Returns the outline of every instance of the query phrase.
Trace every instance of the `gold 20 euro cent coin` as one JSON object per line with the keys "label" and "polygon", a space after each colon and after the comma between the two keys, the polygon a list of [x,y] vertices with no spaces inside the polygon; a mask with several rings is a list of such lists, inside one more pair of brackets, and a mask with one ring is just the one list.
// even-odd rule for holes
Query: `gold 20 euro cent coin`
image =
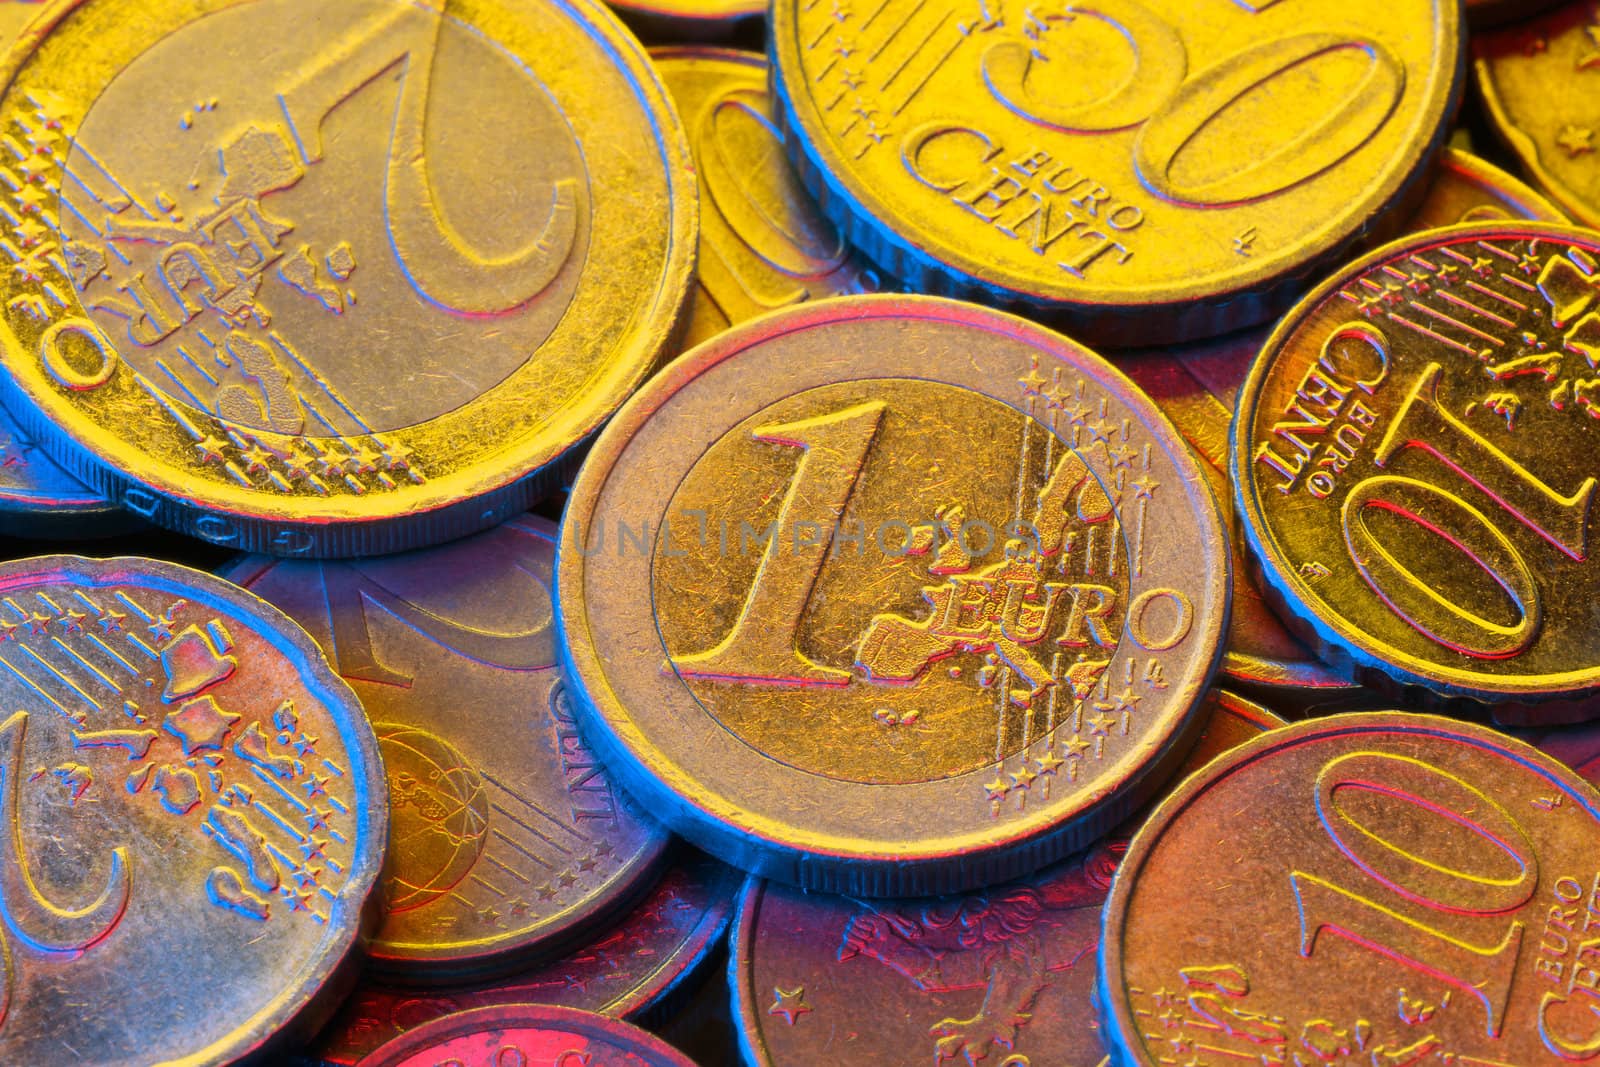
{"label": "gold 20 euro cent coin", "polygon": [[1571,216],[1588,227],[1600,226],[1600,116],[1593,105],[1600,88],[1600,3],[1586,0],[1565,4],[1551,12],[1474,39],[1475,76],[1492,127],[1539,186]]}
{"label": "gold 20 euro cent coin", "polygon": [[0,277],[6,406],[74,474],[141,515],[210,541],[285,555],[376,554],[443,540],[494,524],[558,483],[563,460],[641,380],[673,329],[687,293],[695,231],[694,181],[680,127],[641,49],[598,4],[265,0],[237,3],[83,0],[56,5],[4,71],[6,269]]}
{"label": "gold 20 euro cent coin", "polygon": [[1357,0],[1332,6],[1312,0],[1117,0],[1041,8],[1021,0],[778,0],[772,11],[775,84],[789,149],[808,185],[851,242],[911,287],[1046,314],[1085,339],[1110,346],[1195,340],[1255,324],[1291,303],[1305,279],[1394,211],[1399,222],[1421,193],[1463,84],[1461,10],[1456,0],[1391,3]]}
{"label": "gold 20 euro cent coin", "polygon": [[1099,992],[1112,1062],[1120,1066],[1201,1063],[1530,1065],[1592,1062],[1600,1052],[1600,1016],[1594,1011],[1597,971],[1590,922],[1600,910],[1600,796],[1576,774],[1527,745],[1487,729],[1427,716],[1384,712],[1333,717],[1266,733],[1212,762],[1161,805],[1130,845],[1109,892],[1101,943]]}
{"label": "gold 20 euro cent coin", "polygon": [[1376,687],[1411,687],[1470,709],[1495,701],[1497,720],[1592,714],[1600,669],[1592,619],[1597,581],[1590,512],[1600,469],[1600,375],[1600,234],[1559,225],[1502,221],[1429,231],[1393,243],[1339,272],[1306,298],[1269,339],[1242,390],[1233,431],[1232,460],[1241,523],[1268,592],[1285,617],[1323,656]]}
{"label": "gold 20 euro cent coin", "polygon": [[557,554],[558,622],[582,728],[618,779],[671,827],[734,864],[783,881],[868,894],[952,891],[1024,873],[1086,844],[1131,811],[1177,765],[1200,726],[1199,698],[1219,656],[1231,570],[1217,506],[1188,449],[1150,401],[1108,363],[1060,335],[985,308],[927,297],[858,296],[823,301],[745,323],[675,362],[631,401],[601,436],[572,493]]}

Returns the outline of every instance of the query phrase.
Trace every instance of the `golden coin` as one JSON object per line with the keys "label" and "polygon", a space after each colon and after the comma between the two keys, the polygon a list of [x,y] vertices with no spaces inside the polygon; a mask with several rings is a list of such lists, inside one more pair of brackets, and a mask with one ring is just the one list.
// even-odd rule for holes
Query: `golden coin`
{"label": "golden coin", "polygon": [[[741,898],[729,948],[734,1013],[748,1062],[759,1067],[806,1067],[819,1063],[916,1064],[1097,1064],[1107,1054],[1092,1004],[1094,957],[1105,894],[1128,841],[1122,830],[1086,852],[1015,882],[959,896],[876,902],[804,891],[751,879]],[[1206,728],[1177,778],[1181,779],[1253,737],[1285,725],[1276,715],[1231,694],[1212,689],[1205,701]]]}
{"label": "golden coin", "polygon": [[672,828],[731,863],[781,880],[872,895],[954,891],[1023,873],[1085,845],[1130,813],[1179,762],[1199,727],[1198,701],[1219,655],[1230,568],[1216,503],[1188,450],[1150,400],[1101,358],[1061,336],[986,308],[927,297],[852,296],[821,301],[751,320],[673,363],[630,402],[599,438],[569,501],[557,563],[558,615],[581,726],[618,781]]}
{"label": "golden coin", "polygon": [[1463,80],[1460,7],[1454,0],[1398,5],[1377,0],[1351,0],[1333,9],[1314,0],[1111,0],[1044,10],[1017,0],[778,0],[773,9],[773,46],[780,111],[803,177],[849,240],[895,277],[920,290],[979,299],[1061,319],[1085,339],[1116,345],[1165,343],[1211,336],[1259,323],[1292,300],[1307,273],[1330,262],[1390,210],[1405,211],[1421,194],[1428,164],[1443,145]]}
{"label": "golden coin", "polygon": [[773,123],[766,59],[758,54],[705,47],[653,48],[650,55],[685,124],[702,193],[697,284],[682,345],[686,349],[750,317],[809,299],[876,290],[876,278],[845,245],[838,229],[819,212],[783,154],[783,134]]}
{"label": "golden coin", "polygon": [[673,328],[687,294],[695,231],[695,193],[682,132],[641,48],[599,5],[493,0],[466,5],[398,0],[262,0],[219,7],[196,0],[80,0],[55,6],[32,47],[12,52],[1,106],[13,145],[4,197],[16,221],[10,267],[2,281],[7,403],[27,431],[138,514],[213,542],[287,555],[375,554],[464,535],[519,511],[560,478],[562,461],[642,379]]}
{"label": "golden coin", "polygon": [[[1270,331],[1256,330],[1189,346],[1127,353],[1118,365],[1154,398],[1202,460],[1202,469],[1225,506],[1233,529],[1232,494],[1228,479],[1228,436],[1239,389]],[[1242,684],[1291,690],[1282,699],[1319,705],[1358,697],[1361,689],[1344,676],[1320,663],[1308,648],[1286,630],[1243,565],[1241,540],[1232,538],[1236,578],[1223,672]],[[1412,215],[1408,229],[1421,230],[1455,223],[1498,218],[1527,218],[1544,221],[1563,221],[1561,213],[1522,182],[1475,156],[1449,148],[1443,155],[1421,207]]]}
{"label": "golden coin", "polygon": [[1494,129],[1509,146],[1538,185],[1575,219],[1587,226],[1600,226],[1600,120],[1593,103],[1600,90],[1600,3],[1586,0],[1565,5],[1554,12],[1475,39],[1474,49],[1476,77]]}
{"label": "golden coin", "polygon": [[1237,504],[1250,551],[1278,608],[1323,658],[1375,687],[1428,692],[1471,708],[1491,701],[1501,722],[1519,705],[1539,719],[1591,709],[1600,674],[1592,615],[1600,574],[1590,559],[1590,507],[1600,469],[1600,388],[1600,235],[1567,226],[1505,221],[1430,230],[1388,245],[1343,270],[1309,295],[1272,335],[1241,392],[1231,451]]}

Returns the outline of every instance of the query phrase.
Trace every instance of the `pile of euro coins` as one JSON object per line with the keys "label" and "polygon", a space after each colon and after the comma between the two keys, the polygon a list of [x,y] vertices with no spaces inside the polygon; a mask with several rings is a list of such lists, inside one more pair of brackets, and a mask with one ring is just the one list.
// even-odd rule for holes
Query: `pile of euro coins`
{"label": "pile of euro coins", "polygon": [[1600,2],[1593,0],[596,0],[0,0],[0,1066],[261,1064],[463,1067],[899,1067],[1486,1067],[1600,1062],[1600,342]]}

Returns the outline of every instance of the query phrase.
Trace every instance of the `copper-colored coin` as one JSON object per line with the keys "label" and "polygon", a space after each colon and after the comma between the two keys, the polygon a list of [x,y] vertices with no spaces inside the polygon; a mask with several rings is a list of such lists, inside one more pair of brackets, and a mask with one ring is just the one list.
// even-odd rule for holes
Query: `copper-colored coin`
{"label": "copper-colored coin", "polygon": [[[1239,389],[1270,332],[1263,329],[1186,347],[1129,353],[1118,365],[1156,400],[1196,452],[1215,491],[1226,503],[1232,527],[1232,493],[1228,478],[1228,436]],[[1321,703],[1352,698],[1360,691],[1349,679],[1320,663],[1308,649],[1285,629],[1250,578],[1243,576],[1235,582],[1227,650],[1221,669],[1235,681],[1250,686],[1286,689],[1285,700]],[[1517,179],[1475,156],[1454,149],[1446,150],[1423,202],[1407,228],[1421,230],[1455,223],[1496,218],[1527,218],[1551,222],[1564,220],[1559,211]],[[1236,574],[1247,575],[1242,563],[1242,541],[1233,538]]]}
{"label": "copper-colored coin", "polygon": [[1591,982],[1600,972],[1584,922],[1595,904],[1600,836],[1600,796],[1576,774],[1530,747],[1483,728],[1400,712],[1334,717],[1265,734],[1212,763],[1164,802],[1134,840],[1115,877],[1105,916],[1098,992],[1114,1062],[1130,1066],[1183,1063],[1544,1064],[1591,1061],[1600,1049],[1600,1029]]}
{"label": "copper-colored coin", "polygon": [[358,988],[313,1045],[312,1055],[324,1064],[351,1065],[386,1042],[426,1022],[462,1010],[493,1005],[539,1003],[568,1006],[635,1021],[651,1018],[676,999],[673,995],[691,978],[723,935],[743,875],[706,856],[686,852],[639,903],[612,927],[596,934],[593,941],[556,960],[489,985],[453,988],[442,992],[402,991],[369,984]]}
{"label": "copper-colored coin", "polygon": [[875,276],[848,250],[837,228],[822,215],[784,156],[783,133],[774,126],[765,57],[722,48],[652,48],[651,57],[681,116],[688,133],[701,190],[701,221],[697,283],[682,347],[689,348],[752,316],[813,298],[876,290]]}
{"label": "copper-colored coin", "polygon": [[508,971],[579,941],[649,885],[667,838],[612,791],[608,777],[578,736],[564,679],[556,664],[552,595],[556,526],[528,515],[484,533],[437,548],[358,563],[311,563],[248,556],[222,574],[279,607],[312,635],[360,698],[377,735],[387,773],[392,807],[390,850],[380,891],[384,917],[368,950],[372,965],[396,979],[437,980]]}
{"label": "copper-colored coin", "polygon": [[773,51],[781,114],[803,177],[852,243],[909,286],[1057,316],[1078,336],[1110,346],[1190,341],[1257,324],[1292,301],[1308,272],[1326,265],[1391,210],[1404,212],[1422,194],[1427,165],[1442,147],[1463,80],[1461,11],[1456,0],[1401,4],[1354,0],[1333,7],[1311,0],[1104,0],[1046,10],[1015,0],[778,1],[773,7]]}
{"label": "copper-colored coin", "polygon": [[221,1064],[262,1053],[279,1037],[303,1036],[322,1022],[348,978],[346,959],[364,935],[388,829],[388,801],[375,739],[355,697],[304,632],[260,599],[209,575],[151,560],[44,557],[0,566],[0,894],[0,1062],[8,1064]]}
{"label": "copper-colored coin", "polygon": [[116,501],[159,523],[219,544],[282,555],[343,556],[392,552],[469,534],[518,513],[559,482],[572,451],[643,379],[674,330],[689,291],[697,203],[682,130],[640,46],[596,1],[492,0],[464,5],[437,0],[266,0],[218,5],[197,0],[62,0],[9,57],[0,106],[12,145],[2,197],[14,227],[1,292],[7,407],[42,445]]}
{"label": "copper-colored coin", "polygon": [[560,625],[586,732],[610,768],[674,829],[736,865],[785,881],[873,894],[954,891],[1021,874],[1093,841],[1150,793],[1192,740],[1199,698],[1219,654],[1230,568],[1216,504],[1186,446],[1148,399],[1098,356],[1050,331],[984,308],[931,298],[864,296],[827,300],[749,322],[679,359],[634,398],[597,442],[568,503],[558,567]]}
{"label": "copper-colored coin", "polygon": [[1572,217],[1587,226],[1600,226],[1600,117],[1593,104],[1600,89],[1600,2],[1581,0],[1541,16],[1475,39],[1475,73],[1494,131],[1508,144],[1536,183]]}
{"label": "copper-colored coin", "polygon": [[688,1058],[651,1034],[623,1022],[571,1008],[525,1005],[481,1008],[441,1018],[400,1037],[362,1060],[359,1067],[530,1067],[547,1064],[563,1067],[696,1067]]}
{"label": "copper-colored coin", "polygon": [[[1096,1066],[1106,1054],[1091,1004],[1102,903],[1127,839],[1121,837],[1019,882],[968,895],[897,902],[872,902],[805,892],[753,880],[742,898],[730,953],[730,978],[746,1057],[757,1067],[803,1067],[830,1060],[888,1065],[962,1063]],[[1207,697],[1207,729],[1179,776],[1283,722],[1274,715],[1231,695],[1214,691]]]}
{"label": "copper-colored coin", "polygon": [[1532,715],[1577,714],[1600,682],[1600,653],[1593,639],[1592,604],[1600,588],[1600,573],[1590,561],[1589,507],[1600,470],[1600,425],[1591,416],[1600,386],[1600,235],[1542,224],[1501,222],[1429,232],[1396,242],[1348,267],[1308,296],[1271,336],[1241,393],[1232,449],[1241,521],[1271,597],[1318,653],[1374,686],[1420,686],[1444,699],[1510,702],[1496,709],[1503,722],[1519,706]]}

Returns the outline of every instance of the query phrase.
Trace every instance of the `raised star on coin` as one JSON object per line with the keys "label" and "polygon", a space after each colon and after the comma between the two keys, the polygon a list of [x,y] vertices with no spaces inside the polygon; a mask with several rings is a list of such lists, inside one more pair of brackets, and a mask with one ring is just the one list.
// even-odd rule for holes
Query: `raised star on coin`
{"label": "raised star on coin", "polygon": [[1587,226],[1600,225],[1600,154],[1596,150],[1597,115],[1591,104],[1600,88],[1600,14],[1591,0],[1569,0],[1547,14],[1530,17],[1529,5],[1517,4],[1522,21],[1474,38],[1474,71],[1492,128],[1515,155],[1535,183],[1572,218]]}
{"label": "raised star on coin", "polygon": [[[730,979],[742,1044],[753,1067],[805,1067],[824,1062],[917,1064],[1098,1064],[1107,1053],[1091,1002],[1102,905],[1135,820],[1102,845],[1021,880],[954,897],[873,901],[802,891],[753,880],[742,896],[730,946]],[[1174,781],[1258,734],[1284,725],[1276,716],[1233,695],[1214,691],[1208,697],[1206,732]],[[787,1010],[799,1004],[796,989],[817,1018],[793,1024]],[[1177,1012],[1183,999],[1171,995],[1156,1011]]]}
{"label": "raised star on coin", "polygon": [[[1241,333],[1215,342],[1131,353],[1118,364],[1158,402],[1194,449],[1219,499],[1232,511],[1232,492],[1228,477],[1228,437],[1238,390],[1271,331]],[[1323,665],[1284,626],[1249,575],[1240,538],[1234,537],[1235,581],[1227,654],[1221,669],[1236,682],[1253,687],[1269,687],[1285,712],[1363,701],[1366,695],[1337,670]],[[1413,230],[1495,218],[1525,218],[1552,222],[1564,220],[1561,212],[1516,178],[1470,154],[1452,149],[1445,152],[1425,199],[1407,225]],[[1435,264],[1429,285],[1457,292],[1470,265],[1450,260]],[[1381,319],[1389,305],[1365,286],[1353,310],[1364,319]],[[1493,263],[1485,257],[1482,268],[1492,274]]]}
{"label": "raised star on coin", "polygon": [[[0,1063],[83,1063],[120,1067],[162,1062],[220,1063],[275,1053],[325,1014],[332,980],[363,935],[363,914],[378,878],[388,830],[388,804],[375,739],[355,695],[336,677],[307,634],[258,598],[209,575],[145,559],[90,560],[56,556],[0,564],[0,614],[11,624],[33,616],[66,621],[127,616],[131,625],[116,630],[77,625],[18,629],[1,654],[0,819]],[[317,868],[301,862],[296,793],[311,773],[326,774],[333,815]],[[323,738],[309,760],[277,741],[277,723],[292,712]],[[158,619],[167,637],[152,636],[144,626]]]}
{"label": "raised star on coin", "polygon": [[1405,1064],[1547,1064],[1585,1061],[1598,1035],[1582,988],[1545,977],[1586,967],[1581,922],[1595,881],[1600,839],[1600,796],[1577,775],[1526,745],[1484,728],[1440,718],[1387,712],[1327,717],[1265,734],[1208,764],[1162,804],[1134,840],[1117,873],[1105,911],[1098,994],[1112,1062],[1120,1067],[1169,1065],[1177,1036],[1212,1062],[1258,1061]]}

